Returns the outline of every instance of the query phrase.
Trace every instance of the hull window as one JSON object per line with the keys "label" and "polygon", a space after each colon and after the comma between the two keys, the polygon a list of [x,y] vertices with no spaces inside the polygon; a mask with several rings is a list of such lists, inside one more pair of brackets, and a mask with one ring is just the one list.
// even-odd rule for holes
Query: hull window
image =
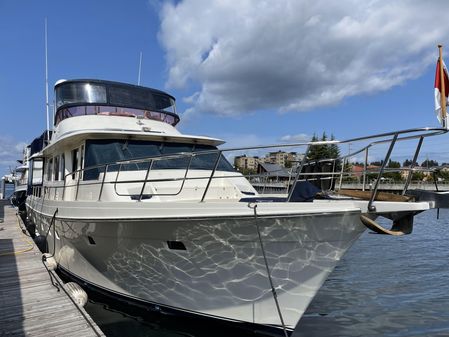
{"label": "hull window", "polygon": [[167,241],[167,244],[170,249],[175,250],[186,250],[186,247],[183,242],[179,241]]}

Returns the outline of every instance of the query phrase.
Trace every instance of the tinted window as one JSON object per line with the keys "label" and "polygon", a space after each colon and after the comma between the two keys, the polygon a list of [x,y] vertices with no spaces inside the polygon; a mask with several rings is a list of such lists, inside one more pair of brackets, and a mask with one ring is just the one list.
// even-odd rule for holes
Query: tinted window
{"label": "tinted window", "polygon": [[[202,151],[212,151],[217,150],[215,146],[174,143],[167,143],[144,141],[122,140],[91,140],[86,142],[85,161],[85,171],[84,180],[98,179],[99,173],[104,171],[104,167],[88,169],[89,167],[106,164],[112,164],[118,161],[159,156],[164,155],[169,156],[170,154],[187,153],[196,152],[190,165],[190,169],[212,170],[219,154],[218,152],[201,154]],[[166,158],[158,160],[154,160],[152,169],[185,169],[189,166],[190,156],[180,157],[174,158]],[[120,170],[144,170],[148,169],[149,161],[130,164],[114,165],[108,166],[108,172]],[[222,155],[217,170],[220,171],[234,171],[232,166]]]}
{"label": "tinted window", "polygon": [[65,104],[73,104],[82,102],[85,103],[107,103],[106,87],[102,86],[88,83],[74,83],[60,86],[56,90],[56,94],[57,108]]}

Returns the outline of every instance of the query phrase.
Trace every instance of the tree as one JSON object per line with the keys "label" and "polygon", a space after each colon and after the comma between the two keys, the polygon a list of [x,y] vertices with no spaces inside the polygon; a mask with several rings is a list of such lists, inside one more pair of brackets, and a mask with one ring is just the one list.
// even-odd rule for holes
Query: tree
{"label": "tree", "polygon": [[[310,148],[307,158],[310,160],[335,159],[340,157],[340,150],[337,144],[321,144],[319,145],[315,145]],[[328,140],[327,136],[324,131],[320,140],[314,133],[311,141],[314,142],[322,141],[324,142]],[[330,140],[336,140],[332,133]]]}
{"label": "tree", "polygon": [[419,171],[415,172],[413,172],[412,176],[412,180],[415,181],[423,181],[424,177],[424,173]]}
{"label": "tree", "polygon": [[379,167],[383,165],[383,160],[379,160],[381,161],[375,161],[370,163],[370,165],[375,166],[379,166]]}
{"label": "tree", "polygon": [[425,161],[421,163],[421,166],[424,167],[433,167],[438,166],[438,162],[434,160],[432,160],[426,159]]}
{"label": "tree", "polygon": [[[307,157],[308,160],[313,161],[317,161],[326,158],[326,146],[324,145],[312,145],[309,150]],[[318,137],[314,134],[312,138],[311,142],[317,142],[319,141]],[[323,139],[325,136],[325,134],[323,134]]]}
{"label": "tree", "polygon": [[[329,157],[333,159],[339,158],[340,156],[340,150],[337,144],[330,144],[329,147]],[[331,136],[330,140],[333,141],[336,139],[332,133]]]}
{"label": "tree", "polygon": [[408,159],[407,159],[403,162],[402,166],[404,167],[408,167],[412,166],[413,162],[412,160]]}
{"label": "tree", "polygon": [[[387,178],[391,179],[394,181],[398,181],[402,180],[402,177],[400,172],[388,172],[384,174],[384,177]],[[401,166],[400,162],[394,161],[390,159],[387,166],[388,169],[399,169]]]}

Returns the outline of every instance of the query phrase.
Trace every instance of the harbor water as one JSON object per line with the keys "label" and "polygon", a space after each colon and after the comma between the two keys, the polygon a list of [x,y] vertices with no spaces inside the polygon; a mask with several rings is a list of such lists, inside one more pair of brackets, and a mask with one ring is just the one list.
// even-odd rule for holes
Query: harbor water
{"label": "harbor water", "polygon": [[[311,304],[300,322],[300,330],[293,336],[396,336],[449,336],[449,210],[440,210],[440,220],[437,220],[437,210],[432,210],[415,216],[414,232],[409,236],[396,237],[372,234],[367,231],[354,245],[332,273]],[[87,310],[107,336],[215,336],[223,336],[230,335],[231,331],[224,331],[218,327],[201,325],[196,322],[182,321],[175,317],[149,314],[143,316],[139,310],[124,313],[121,305],[92,300],[87,306]],[[232,336],[247,336],[240,331],[236,331]]]}

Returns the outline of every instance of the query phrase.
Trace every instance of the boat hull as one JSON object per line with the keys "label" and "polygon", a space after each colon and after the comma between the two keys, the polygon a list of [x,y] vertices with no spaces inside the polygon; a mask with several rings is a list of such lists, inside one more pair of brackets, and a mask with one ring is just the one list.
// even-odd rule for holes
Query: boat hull
{"label": "boat hull", "polygon": [[[245,216],[171,218],[168,213],[166,218],[122,219],[71,219],[55,216],[55,228],[49,228],[53,218],[34,207],[28,207],[29,215],[35,222],[40,233],[46,235],[50,252],[55,251],[58,263],[68,272],[94,285],[123,295],[190,312],[232,320],[271,325],[280,325],[280,319],[273,296],[264,258],[264,252],[267,259],[269,271],[278,298],[283,320],[289,329],[294,329],[311,300],[344,253],[365,229],[359,218],[361,212],[319,213],[311,214],[265,215],[257,217]],[[261,235],[263,246],[259,241],[258,228]]]}

